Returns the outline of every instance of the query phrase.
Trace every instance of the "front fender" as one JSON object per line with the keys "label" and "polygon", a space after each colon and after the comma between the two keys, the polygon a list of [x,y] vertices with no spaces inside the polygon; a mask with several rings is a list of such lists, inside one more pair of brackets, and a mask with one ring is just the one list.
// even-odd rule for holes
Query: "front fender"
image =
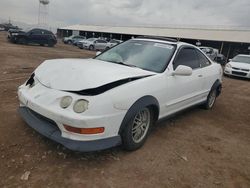
{"label": "front fender", "polygon": [[119,133],[120,134],[129,121],[133,118],[134,118],[135,114],[141,109],[145,107],[150,106],[152,108],[154,115],[154,120],[156,121],[158,120],[159,112],[159,103],[155,97],[151,96],[144,96],[136,101],[129,109],[126,114],[123,120],[120,128]]}

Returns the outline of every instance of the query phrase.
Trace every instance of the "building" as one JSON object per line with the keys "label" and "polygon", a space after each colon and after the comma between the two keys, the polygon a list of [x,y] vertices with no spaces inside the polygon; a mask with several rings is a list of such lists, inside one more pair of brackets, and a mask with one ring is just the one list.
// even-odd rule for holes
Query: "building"
{"label": "building", "polygon": [[66,27],[58,28],[57,33],[59,37],[62,37],[74,35],[82,35],[88,38],[92,37],[96,37],[113,38],[121,40],[127,40],[133,37],[144,35],[153,36],[160,36],[165,37],[176,38],[181,41],[190,43],[195,45],[198,44],[202,46],[207,46],[212,47],[218,49],[220,53],[224,54],[227,58],[231,58],[239,53],[248,54],[250,53],[250,28],[195,28],[159,27],[129,27],[121,26],[123,27],[113,26],[104,26],[82,25],[73,25]]}

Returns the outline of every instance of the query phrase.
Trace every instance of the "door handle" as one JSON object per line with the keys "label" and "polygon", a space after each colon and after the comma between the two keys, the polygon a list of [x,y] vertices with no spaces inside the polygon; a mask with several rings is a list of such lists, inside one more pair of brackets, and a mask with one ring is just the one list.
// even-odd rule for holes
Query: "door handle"
{"label": "door handle", "polygon": [[203,75],[198,75],[198,77],[203,77]]}

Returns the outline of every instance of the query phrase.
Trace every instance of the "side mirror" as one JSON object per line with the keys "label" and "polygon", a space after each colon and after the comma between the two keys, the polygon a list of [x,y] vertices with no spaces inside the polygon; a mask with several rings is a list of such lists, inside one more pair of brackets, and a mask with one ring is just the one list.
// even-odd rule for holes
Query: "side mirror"
{"label": "side mirror", "polygon": [[179,65],[173,73],[173,76],[191,76],[192,74],[192,68],[187,66],[181,65]]}
{"label": "side mirror", "polygon": [[101,51],[97,51],[96,54],[96,56],[100,55],[102,52]]}

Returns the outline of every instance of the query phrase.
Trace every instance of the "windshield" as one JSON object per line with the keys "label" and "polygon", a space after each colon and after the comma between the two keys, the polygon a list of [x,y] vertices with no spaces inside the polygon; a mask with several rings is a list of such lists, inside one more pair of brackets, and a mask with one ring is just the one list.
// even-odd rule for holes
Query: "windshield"
{"label": "windshield", "polygon": [[89,42],[96,40],[95,38],[90,38],[86,40],[89,41],[91,41]]}
{"label": "windshield", "polygon": [[138,40],[130,40],[128,41],[123,43],[107,51],[96,57],[96,59],[109,62],[125,65],[133,67],[137,67],[142,69],[160,73],[164,71],[174,52],[176,48],[175,45],[158,42]]}
{"label": "windshield", "polygon": [[247,56],[237,56],[232,59],[233,62],[246,63],[250,64],[250,55],[249,57]]}

